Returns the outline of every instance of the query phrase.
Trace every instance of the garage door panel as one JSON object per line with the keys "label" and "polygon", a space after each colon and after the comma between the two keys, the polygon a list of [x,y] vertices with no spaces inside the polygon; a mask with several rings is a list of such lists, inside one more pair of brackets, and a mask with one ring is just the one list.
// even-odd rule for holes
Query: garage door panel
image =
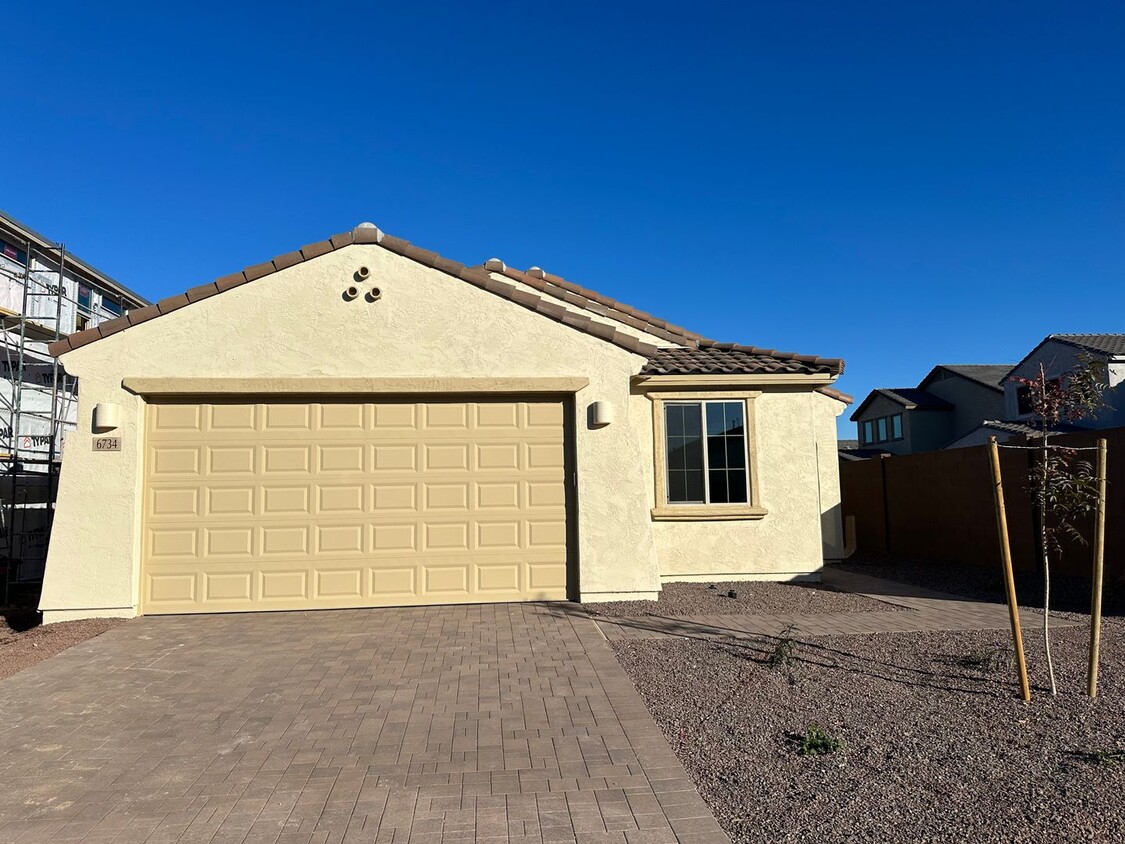
{"label": "garage door panel", "polygon": [[428,402],[223,402],[149,406],[142,586],[143,610],[154,613],[350,607],[459,602],[561,599],[566,596],[566,529],[562,401]]}

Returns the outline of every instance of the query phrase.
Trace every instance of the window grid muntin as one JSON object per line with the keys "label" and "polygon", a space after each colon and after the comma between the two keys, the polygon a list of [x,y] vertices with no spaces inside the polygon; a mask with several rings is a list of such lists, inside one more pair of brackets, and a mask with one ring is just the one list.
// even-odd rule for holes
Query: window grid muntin
{"label": "window grid muntin", "polygon": [[[719,506],[736,505],[749,505],[752,499],[749,432],[749,409],[745,400],[738,399],[686,400],[664,401],[664,431],[666,502],[669,506],[712,506],[710,484],[710,466],[706,406],[713,404],[725,405],[730,404],[739,406],[742,417],[743,474],[745,487],[744,501],[730,502],[719,502]],[[699,408],[701,442],[702,446],[704,501],[671,501],[671,463],[669,450],[668,409],[675,406],[684,407],[695,407]],[[723,434],[724,443],[729,437]],[[726,468],[717,471],[730,472]]]}

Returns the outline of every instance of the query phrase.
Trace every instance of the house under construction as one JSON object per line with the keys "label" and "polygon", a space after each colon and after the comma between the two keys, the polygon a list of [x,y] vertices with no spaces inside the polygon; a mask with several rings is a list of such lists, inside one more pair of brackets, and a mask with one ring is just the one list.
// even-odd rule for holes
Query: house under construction
{"label": "house under construction", "polygon": [[91,327],[150,303],[67,251],[63,244],[54,242],[0,211],[0,408],[0,604],[9,604],[20,592],[33,589],[42,579],[66,432],[74,428],[77,408],[77,384],[47,351],[47,345],[73,332]]}

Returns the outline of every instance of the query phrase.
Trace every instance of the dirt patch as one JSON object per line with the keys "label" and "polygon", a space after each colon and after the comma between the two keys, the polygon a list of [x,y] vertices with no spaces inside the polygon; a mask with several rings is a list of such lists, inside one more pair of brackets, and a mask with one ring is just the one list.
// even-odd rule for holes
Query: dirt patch
{"label": "dirt patch", "polygon": [[1085,698],[1086,629],[1057,629],[1054,654],[1062,694],[1052,700],[1046,689],[1042,650],[1034,635],[1025,636],[1035,689],[1030,707],[1017,699],[1008,638],[998,631],[886,634],[801,640],[780,664],[769,665],[777,639],[704,641],[677,639],[611,642],[611,646],[722,825],[736,842],[1076,842],[1125,841],[1125,622],[1112,618],[1105,622],[1099,698]]}
{"label": "dirt patch", "polygon": [[[595,615],[614,617],[641,616],[669,616],[759,614],[766,615],[792,613],[809,614],[907,610],[901,607],[864,596],[837,591],[818,583],[783,583],[753,581],[747,582],[684,583],[665,583],[657,601],[629,601],[583,604],[584,608]],[[732,590],[738,597],[727,596]]]}
{"label": "dirt patch", "polygon": [[34,611],[19,609],[0,612],[0,679],[8,677],[74,645],[92,638],[125,622],[125,619],[99,618],[59,623],[43,626],[39,625],[39,614]]}

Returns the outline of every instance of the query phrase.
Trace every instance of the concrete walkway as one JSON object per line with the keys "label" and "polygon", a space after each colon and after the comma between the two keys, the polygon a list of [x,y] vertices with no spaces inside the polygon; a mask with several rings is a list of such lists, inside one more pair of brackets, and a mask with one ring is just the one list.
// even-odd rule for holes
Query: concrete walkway
{"label": "concrete walkway", "polygon": [[[1008,629],[1010,624],[1007,605],[966,599],[957,596],[834,568],[825,568],[823,583],[839,590],[863,595],[911,610],[813,614],[663,616],[640,616],[597,619],[598,628],[609,640],[634,639],[670,636],[734,637],[755,636],[777,636],[790,627],[800,636],[857,635],[896,632],[924,632],[958,630]],[[1021,608],[1021,624],[1025,627],[1041,625],[1043,615]],[[1075,627],[1076,622],[1053,617],[1052,627]]]}
{"label": "concrete walkway", "polygon": [[258,844],[436,844],[447,841],[607,844],[729,843],[597,629],[582,612],[565,604],[514,604],[475,606],[156,618],[140,618],[0,682],[0,842],[196,842]]}

